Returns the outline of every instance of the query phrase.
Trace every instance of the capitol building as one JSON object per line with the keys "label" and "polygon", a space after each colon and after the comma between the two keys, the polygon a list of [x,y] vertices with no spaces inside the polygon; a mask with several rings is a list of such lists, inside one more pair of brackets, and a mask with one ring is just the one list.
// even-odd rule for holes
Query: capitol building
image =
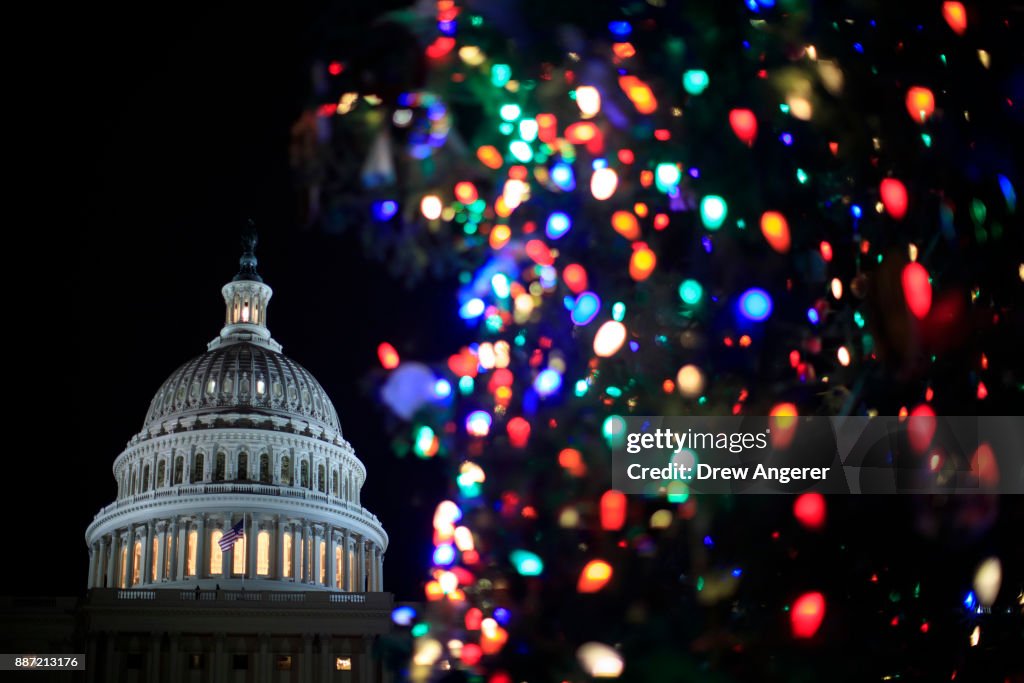
{"label": "capitol building", "polygon": [[84,535],[89,550],[88,593],[78,608],[89,681],[303,681],[371,681],[386,675],[373,654],[374,637],[389,630],[393,596],[384,592],[383,565],[389,538],[376,516],[362,506],[359,494],[368,472],[344,437],[336,410],[323,388],[306,369],[284,354],[266,326],[272,291],[256,271],[255,236],[245,237],[239,273],[221,289],[226,308],[224,326],[202,354],[182,364],[155,392],[142,427],[113,462],[117,498],[98,512]]}

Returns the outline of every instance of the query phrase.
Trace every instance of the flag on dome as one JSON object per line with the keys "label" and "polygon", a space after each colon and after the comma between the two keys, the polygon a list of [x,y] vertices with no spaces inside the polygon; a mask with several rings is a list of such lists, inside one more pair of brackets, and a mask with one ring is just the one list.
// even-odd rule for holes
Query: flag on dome
{"label": "flag on dome", "polygon": [[226,552],[232,548],[236,541],[243,537],[244,518],[238,522],[227,532],[223,535],[219,541],[219,545],[222,552]]}

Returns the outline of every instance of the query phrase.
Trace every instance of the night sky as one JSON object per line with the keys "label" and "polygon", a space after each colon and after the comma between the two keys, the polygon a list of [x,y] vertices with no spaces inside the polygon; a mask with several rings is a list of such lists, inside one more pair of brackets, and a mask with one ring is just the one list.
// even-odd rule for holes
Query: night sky
{"label": "night sky", "polygon": [[[386,588],[402,599],[418,598],[429,552],[432,509],[445,489],[438,464],[396,459],[390,452],[382,408],[372,399],[370,373],[377,367],[376,345],[411,327],[420,346],[399,351],[426,358],[442,357],[456,340],[438,331],[454,329],[451,299],[454,283],[439,282],[411,291],[365,259],[349,235],[331,235],[299,225],[288,159],[289,128],[307,102],[311,56],[319,47],[316,26],[325,20],[323,8],[310,4],[284,15],[249,6],[243,13],[221,8],[127,16],[100,8],[84,19],[72,78],[87,105],[69,123],[81,149],[74,155],[82,167],[74,181],[83,197],[75,263],[78,277],[66,304],[73,310],[73,343],[62,346],[63,362],[73,366],[79,400],[74,401],[75,432],[64,461],[67,475],[54,479],[52,493],[59,504],[40,508],[37,519],[45,527],[66,527],[73,542],[67,565],[44,563],[22,580],[25,594],[75,594],[83,591],[88,567],[84,530],[99,508],[115,500],[112,462],[141,426],[153,394],[176,367],[202,352],[219,331],[224,316],[220,287],[237,272],[241,225],[251,216],[259,229],[259,272],[274,290],[268,325],[286,354],[310,369],[334,401],[344,433],[369,471],[362,504],[378,516],[391,537],[385,568]],[[358,27],[373,18],[366,7],[352,7],[325,19]],[[28,529],[24,543],[38,542],[36,531]],[[128,33],[115,30],[126,22],[136,27]],[[399,3],[373,3],[375,11]]]}

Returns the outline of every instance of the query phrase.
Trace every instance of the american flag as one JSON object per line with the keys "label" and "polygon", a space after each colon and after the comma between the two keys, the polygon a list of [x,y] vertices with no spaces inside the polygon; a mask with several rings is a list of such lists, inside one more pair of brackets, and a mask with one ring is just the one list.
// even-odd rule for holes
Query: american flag
{"label": "american flag", "polygon": [[237,540],[243,537],[244,518],[238,522],[227,532],[219,539],[219,545],[222,552],[226,552],[231,549]]}

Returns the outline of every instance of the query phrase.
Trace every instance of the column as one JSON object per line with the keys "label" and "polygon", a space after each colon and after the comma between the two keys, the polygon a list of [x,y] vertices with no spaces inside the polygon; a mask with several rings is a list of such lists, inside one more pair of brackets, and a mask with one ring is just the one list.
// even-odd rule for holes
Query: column
{"label": "column", "polygon": [[167,521],[159,521],[156,525],[158,543],[156,563],[157,563],[157,569],[156,576],[153,578],[154,582],[162,582],[167,578],[164,576],[165,552],[167,533]]}
{"label": "column", "polygon": [[303,652],[301,660],[299,664],[300,670],[299,672],[302,683],[312,683],[312,679],[311,672],[313,663],[312,650],[312,634],[303,633]]}
{"label": "column", "polygon": [[[115,647],[116,633],[111,631],[104,632],[105,643],[104,666],[105,680],[110,681],[114,681],[118,680],[120,674]],[[89,667],[88,661],[86,666]]]}
{"label": "column", "polygon": [[140,575],[141,577],[140,584],[148,584],[152,582],[152,539],[154,534],[152,522],[147,522],[144,528],[144,536],[142,539],[142,545]]}
{"label": "column", "polygon": [[97,635],[91,632],[88,636],[86,652],[87,683],[92,683],[96,680],[98,663],[97,658],[98,654],[97,641]]}
{"label": "column", "polygon": [[326,533],[326,586],[335,589],[337,588],[336,575],[336,560],[334,531],[332,527],[328,526]]}
{"label": "column", "polygon": [[312,555],[313,563],[312,578],[315,585],[321,585],[320,564],[320,545],[323,540],[323,529],[320,525],[313,526],[313,550]]}
{"label": "column", "polygon": [[384,591],[384,549],[381,547],[379,558],[377,562],[377,591]]}
{"label": "column", "polygon": [[224,632],[215,634],[215,642],[211,665],[213,683],[222,683],[224,680],[224,668],[223,655],[225,636]]}
{"label": "column", "polygon": [[363,635],[360,639],[360,644],[358,657],[354,657],[355,662],[358,662],[359,671],[355,673],[357,680],[361,683],[368,683],[372,680],[371,671],[371,667],[373,660],[371,656],[371,639]]}
{"label": "column", "polygon": [[350,581],[349,561],[350,555],[350,533],[348,529],[344,529],[342,541],[342,588],[347,591],[351,590]]}
{"label": "column", "polygon": [[285,548],[284,539],[286,531],[286,525],[279,514],[275,519],[277,544],[274,555],[275,559],[272,576],[281,581],[284,577],[284,573],[285,559],[284,554]]}
{"label": "column", "polygon": [[179,643],[179,633],[172,631],[169,635],[169,644],[168,681],[175,681],[179,680],[178,672],[180,664],[178,651]]}
{"label": "column", "polygon": [[159,681],[160,663],[161,641],[161,634],[157,632],[151,633],[149,652],[146,657],[149,674],[148,681]]}
{"label": "column", "polygon": [[196,580],[200,579],[204,577],[206,573],[206,548],[207,542],[205,528],[205,515],[201,514],[196,519],[194,523],[197,533],[196,570]]}
{"label": "column", "polygon": [[303,554],[301,546],[302,546],[301,536],[298,523],[291,523],[293,561],[292,566],[292,578],[294,583],[300,583],[302,579],[302,566],[301,562]]}
{"label": "column", "polygon": [[117,554],[118,546],[116,533],[112,532],[107,539],[107,546],[106,587],[111,588],[115,588],[115,581],[117,561]]}
{"label": "column", "polygon": [[258,636],[258,651],[256,663],[256,679],[257,683],[268,683],[272,680],[273,674],[272,662],[269,661],[269,634],[261,632]]}
{"label": "column", "polygon": [[304,522],[302,529],[302,573],[301,577],[303,582],[309,583],[312,575],[310,571],[311,564],[310,561],[312,553],[311,550],[311,529],[309,524]]}
{"label": "column", "polygon": [[358,541],[358,563],[356,573],[357,581],[356,592],[365,592],[366,564],[366,541],[365,537],[361,537]]}
{"label": "column", "polygon": [[89,545],[89,563],[87,583],[87,588],[93,588],[96,576],[96,565],[100,554],[96,546],[96,542]]}
{"label": "column", "polygon": [[367,542],[366,547],[366,575],[365,590],[368,592],[373,590],[373,566],[374,544],[371,542]]}
{"label": "column", "polygon": [[189,520],[182,520],[178,526],[175,552],[173,557],[176,564],[175,575],[175,579],[182,582],[186,577],[186,564],[188,544],[187,538],[188,534]]}
{"label": "column", "polygon": [[258,540],[260,525],[257,521],[255,514],[250,514],[249,519],[249,525],[250,535],[246,537],[246,560],[246,577],[254,580],[257,576]]}
{"label": "column", "polygon": [[[221,577],[226,579],[231,577],[233,567],[234,545],[227,550],[222,552]],[[227,513],[222,523],[222,533],[226,535],[229,532],[232,525],[231,520],[231,514]]]}
{"label": "column", "polygon": [[138,531],[134,526],[129,529],[127,537],[127,544],[125,556],[125,584],[126,588],[132,588],[133,584],[134,560],[134,552],[135,544],[138,539]]}
{"label": "column", "polygon": [[320,633],[318,637],[320,645],[320,654],[321,670],[319,680],[326,682],[331,680],[331,670],[333,666],[331,647],[330,635],[325,633]]}
{"label": "column", "polygon": [[169,557],[165,558],[166,570],[166,580],[173,581],[179,580],[181,572],[177,572],[177,557],[180,553],[179,546],[178,517],[173,517],[169,524],[168,531],[170,542]]}

